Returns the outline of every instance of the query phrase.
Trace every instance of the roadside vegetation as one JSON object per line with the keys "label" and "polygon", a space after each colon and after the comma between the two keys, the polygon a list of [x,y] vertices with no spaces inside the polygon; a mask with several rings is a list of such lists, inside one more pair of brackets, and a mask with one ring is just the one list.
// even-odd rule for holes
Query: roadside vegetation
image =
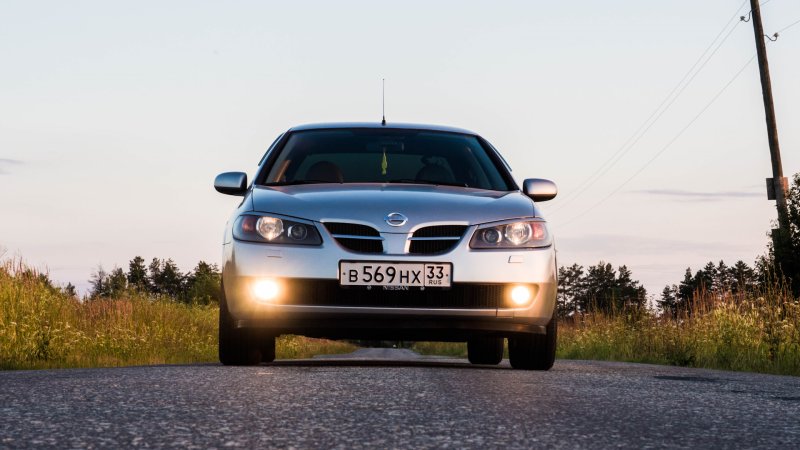
{"label": "roadside vegetation", "polygon": [[[218,309],[215,303],[184,302],[165,295],[155,296],[132,289],[121,290],[114,298],[97,295],[78,300],[71,287],[55,287],[46,274],[36,272],[19,261],[6,260],[0,264],[0,369],[27,369],[124,366],[131,365],[217,362],[217,331]],[[277,358],[307,358],[320,353],[346,353],[356,348],[350,344],[292,336],[277,339]]]}
{"label": "roadside vegetation", "polygon": [[732,292],[716,293],[707,291],[695,293],[685,309],[679,309],[673,314],[665,313],[658,315],[651,311],[631,310],[616,312],[592,312],[564,318],[559,327],[558,357],[570,359],[590,359],[638,362],[793,375],[800,375],[800,304],[787,288],[777,282],[749,292]]}
{"label": "roadside vegetation", "polygon": [[560,269],[559,315],[560,319],[558,355],[563,358],[615,360],[795,375],[800,375],[800,175],[795,174],[787,200],[789,229],[772,231],[766,254],[758,258],[752,268],[740,260],[732,266],[710,262],[695,272],[688,268],[679,284],[665,286],[656,302],[657,309],[652,309],[634,297],[627,296],[615,285],[614,276],[599,276],[599,265],[584,272],[582,267],[576,265]]}
{"label": "roadside vegetation", "polygon": [[[800,303],[785,286],[777,282],[750,292],[728,292],[721,294],[705,291],[695,293],[684,309],[675,310],[673,314],[644,309],[630,308],[618,311],[593,311],[560,317],[557,357],[564,359],[580,359],[634,362],[780,374],[800,376]],[[462,357],[467,357],[466,345],[461,343],[417,342],[411,349],[423,354]]]}
{"label": "roadside vegetation", "polygon": [[[632,300],[642,293],[640,289],[626,290],[635,297],[619,301],[615,300],[621,291],[615,283],[607,282],[608,298],[596,290],[587,298],[591,277],[576,277],[573,289],[562,289],[559,296],[560,314],[558,354],[559,358],[614,360],[800,375],[800,304],[788,287],[775,277],[761,282],[755,270],[745,270],[746,277],[734,282],[732,277],[719,275],[722,264],[710,264],[678,285],[665,288],[657,311]],[[217,362],[217,302],[180,301],[165,295],[154,295],[126,288],[112,298],[96,294],[79,300],[70,289],[54,286],[46,275],[32,270],[18,261],[7,260],[0,265],[0,369],[14,369],[122,366],[126,365]],[[286,336],[277,340],[277,358],[307,358],[317,354],[346,353],[357,348],[350,343]],[[462,343],[420,343],[413,344],[412,349],[424,354],[466,357],[466,345]],[[607,280],[620,280],[619,273],[600,263],[603,268]],[[604,303],[585,299],[615,299]]]}

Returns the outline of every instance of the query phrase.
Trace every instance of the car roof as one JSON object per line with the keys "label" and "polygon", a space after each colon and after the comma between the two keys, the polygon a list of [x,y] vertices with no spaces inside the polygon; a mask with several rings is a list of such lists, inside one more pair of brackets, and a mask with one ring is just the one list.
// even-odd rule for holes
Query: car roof
{"label": "car roof", "polygon": [[293,127],[288,130],[289,132],[296,131],[331,129],[365,128],[376,129],[403,129],[433,131],[448,132],[472,135],[477,136],[477,133],[464,129],[446,126],[425,124],[393,123],[387,122],[385,125],[379,122],[336,122],[334,123],[324,123],[306,124]]}

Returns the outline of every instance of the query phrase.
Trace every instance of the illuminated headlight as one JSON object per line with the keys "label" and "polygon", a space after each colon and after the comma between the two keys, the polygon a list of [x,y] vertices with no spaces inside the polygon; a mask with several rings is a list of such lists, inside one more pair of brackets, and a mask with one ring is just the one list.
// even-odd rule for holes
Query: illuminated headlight
{"label": "illuminated headlight", "polygon": [[271,241],[280,236],[283,232],[283,223],[281,219],[270,217],[261,217],[257,219],[255,228],[258,234],[262,236],[265,240]]}
{"label": "illuminated headlight", "polygon": [[470,243],[470,247],[476,249],[521,248],[529,248],[546,247],[551,245],[552,241],[544,221],[533,221],[529,220],[502,224],[498,225],[487,225],[479,227],[473,236]]}
{"label": "illuminated headlight", "polygon": [[233,236],[238,240],[276,244],[319,245],[323,242],[313,223],[303,223],[295,220],[251,214],[245,214],[236,219],[233,230]]}
{"label": "illuminated headlight", "polygon": [[527,222],[517,222],[504,227],[504,236],[511,244],[518,246],[528,242],[530,240],[533,233],[531,224]]}

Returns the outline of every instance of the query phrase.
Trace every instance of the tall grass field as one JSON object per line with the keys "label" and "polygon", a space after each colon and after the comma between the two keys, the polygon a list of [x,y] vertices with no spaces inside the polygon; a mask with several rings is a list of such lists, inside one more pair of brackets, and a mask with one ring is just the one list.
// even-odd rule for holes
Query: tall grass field
{"label": "tall grass field", "polygon": [[[155,364],[217,362],[217,345],[218,307],[185,305],[168,299],[154,299],[134,294],[124,298],[80,301],[49,285],[45,279],[19,262],[7,260],[0,264],[0,369],[18,369],[100,367]],[[356,349],[351,344],[292,336],[277,339],[276,358],[306,358],[321,353],[345,353]]]}
{"label": "tall grass field", "polygon": [[[650,311],[630,311],[586,314],[559,321],[557,358],[636,362],[742,371],[760,372],[800,376],[800,302],[792,296],[789,290],[776,283],[774,287],[758,292],[719,295],[703,294],[696,296],[687,309],[672,317],[658,316]],[[420,353],[467,357],[466,345],[458,343],[424,343],[415,343],[411,348]]]}
{"label": "tall grass field", "polygon": [[574,359],[593,359],[638,362],[792,375],[800,376],[800,304],[790,291],[776,284],[764,290],[748,293],[719,295],[703,294],[697,295],[687,309],[678,313],[676,317],[658,317],[650,313],[588,314],[559,325],[558,357]]}

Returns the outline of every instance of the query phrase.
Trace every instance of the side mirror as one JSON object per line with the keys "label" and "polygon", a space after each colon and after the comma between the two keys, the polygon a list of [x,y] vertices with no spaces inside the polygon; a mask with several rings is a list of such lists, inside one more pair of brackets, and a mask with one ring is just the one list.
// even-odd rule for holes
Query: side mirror
{"label": "side mirror", "polygon": [[535,201],[545,201],[550,200],[556,197],[558,191],[555,183],[549,180],[532,178],[524,180],[523,185],[523,193]]}
{"label": "side mirror", "polygon": [[229,195],[244,196],[247,190],[247,174],[242,172],[228,172],[217,175],[214,182],[214,187],[218,192]]}

